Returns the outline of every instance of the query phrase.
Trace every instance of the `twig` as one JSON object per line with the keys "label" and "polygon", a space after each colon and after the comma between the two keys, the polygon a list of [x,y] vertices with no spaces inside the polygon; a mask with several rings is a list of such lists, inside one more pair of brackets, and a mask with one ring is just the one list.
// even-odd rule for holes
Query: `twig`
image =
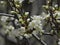
{"label": "twig", "polygon": [[14,15],[4,13],[0,13],[0,16],[3,16],[14,17]]}
{"label": "twig", "polygon": [[40,39],[42,38],[40,38],[34,34],[32,34],[34,38],[35,37],[42,45],[48,45],[42,40]]}

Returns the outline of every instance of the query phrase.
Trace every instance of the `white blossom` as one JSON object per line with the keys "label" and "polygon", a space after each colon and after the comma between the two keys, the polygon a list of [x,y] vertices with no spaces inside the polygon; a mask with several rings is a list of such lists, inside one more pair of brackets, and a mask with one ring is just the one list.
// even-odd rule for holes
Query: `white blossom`
{"label": "white blossom", "polygon": [[10,17],[2,16],[1,19],[2,22],[6,22],[6,20]]}
{"label": "white blossom", "polygon": [[21,27],[20,29],[25,32],[25,27]]}
{"label": "white blossom", "polygon": [[5,3],[3,2],[5,1],[0,1],[1,4]]}
{"label": "white blossom", "polygon": [[56,14],[60,15],[60,11],[55,11],[55,15]]}
{"label": "white blossom", "polygon": [[41,20],[44,19],[40,16],[37,16],[35,15],[31,17],[33,20]]}
{"label": "white blossom", "polygon": [[14,2],[19,1],[19,3],[21,3],[25,0],[13,0],[16,1]]}
{"label": "white blossom", "polygon": [[5,32],[5,34],[8,33],[9,33],[9,32],[8,28]]}
{"label": "white blossom", "polygon": [[19,3],[21,3],[25,0],[19,0]]}
{"label": "white blossom", "polygon": [[14,18],[12,17],[9,19],[14,20]]}
{"label": "white blossom", "polygon": [[27,21],[28,23],[30,20],[30,18],[28,18]]}
{"label": "white blossom", "polygon": [[20,40],[24,39],[22,38],[24,37],[20,36]]}
{"label": "white blossom", "polygon": [[60,45],[60,38],[58,44],[59,45]]}
{"label": "white blossom", "polygon": [[58,7],[58,4],[55,4],[55,7]]}
{"label": "white blossom", "polygon": [[43,21],[42,23],[43,20],[41,16],[34,16],[30,18],[34,19],[29,23],[28,28],[28,29],[32,29],[32,31],[34,27],[36,29],[34,30],[38,30],[42,32],[44,31],[42,31],[42,27]]}
{"label": "white blossom", "polygon": [[24,34],[25,37],[28,38],[32,37],[32,34]]}
{"label": "white blossom", "polygon": [[14,30],[14,27],[11,25],[5,27],[9,30]]}
{"label": "white blossom", "polygon": [[25,27],[21,27],[19,30],[21,35],[23,35],[25,32]]}
{"label": "white blossom", "polygon": [[17,18],[16,20],[15,18],[15,24],[19,23],[18,22]]}
{"label": "white blossom", "polygon": [[28,15],[29,13],[30,12],[25,12],[25,15]]}
{"label": "white blossom", "polygon": [[55,14],[52,15],[55,16],[57,15],[56,19],[60,19],[60,11],[55,11]]}
{"label": "white blossom", "polygon": [[58,42],[58,45],[60,45],[60,42]]}

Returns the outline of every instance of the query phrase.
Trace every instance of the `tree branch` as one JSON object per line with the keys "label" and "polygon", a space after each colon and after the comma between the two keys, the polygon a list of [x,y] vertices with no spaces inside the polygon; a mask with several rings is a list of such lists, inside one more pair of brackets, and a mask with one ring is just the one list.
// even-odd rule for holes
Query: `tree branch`
{"label": "tree branch", "polygon": [[0,13],[0,16],[3,16],[14,17],[14,15],[4,13]]}

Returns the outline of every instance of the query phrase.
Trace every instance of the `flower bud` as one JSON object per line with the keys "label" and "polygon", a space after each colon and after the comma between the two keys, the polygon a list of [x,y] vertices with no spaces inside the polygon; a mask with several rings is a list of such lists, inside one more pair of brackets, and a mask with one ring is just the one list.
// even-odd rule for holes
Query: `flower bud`
{"label": "flower bud", "polygon": [[19,7],[21,6],[16,4],[16,7],[19,8],[21,8]]}
{"label": "flower bud", "polygon": [[28,15],[29,13],[30,12],[25,12],[25,15]]}

